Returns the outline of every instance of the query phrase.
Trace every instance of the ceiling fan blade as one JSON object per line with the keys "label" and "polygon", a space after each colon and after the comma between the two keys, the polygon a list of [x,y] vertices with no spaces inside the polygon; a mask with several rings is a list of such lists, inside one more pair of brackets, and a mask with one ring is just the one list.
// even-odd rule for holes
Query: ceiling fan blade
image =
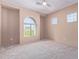
{"label": "ceiling fan blade", "polygon": [[51,7],[51,5],[49,4],[46,5],[49,7]]}
{"label": "ceiling fan blade", "polygon": [[43,4],[39,2],[35,2],[37,3],[36,4],[41,5]]}
{"label": "ceiling fan blade", "polygon": [[43,2],[46,2],[46,0],[43,0]]}

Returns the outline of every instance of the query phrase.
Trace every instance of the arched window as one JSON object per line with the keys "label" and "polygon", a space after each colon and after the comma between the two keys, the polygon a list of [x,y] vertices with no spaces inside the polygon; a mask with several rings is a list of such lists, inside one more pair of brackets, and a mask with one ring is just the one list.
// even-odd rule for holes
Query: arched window
{"label": "arched window", "polygon": [[35,20],[31,17],[26,17],[24,20],[24,37],[29,37],[36,36],[36,24]]}

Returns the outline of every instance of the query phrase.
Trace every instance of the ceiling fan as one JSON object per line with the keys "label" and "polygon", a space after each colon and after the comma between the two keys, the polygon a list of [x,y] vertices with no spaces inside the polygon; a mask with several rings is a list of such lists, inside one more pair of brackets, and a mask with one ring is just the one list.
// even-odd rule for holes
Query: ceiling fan
{"label": "ceiling fan", "polygon": [[50,7],[52,5],[48,4],[49,3],[45,0],[42,0],[42,2],[36,2],[37,5],[47,6]]}

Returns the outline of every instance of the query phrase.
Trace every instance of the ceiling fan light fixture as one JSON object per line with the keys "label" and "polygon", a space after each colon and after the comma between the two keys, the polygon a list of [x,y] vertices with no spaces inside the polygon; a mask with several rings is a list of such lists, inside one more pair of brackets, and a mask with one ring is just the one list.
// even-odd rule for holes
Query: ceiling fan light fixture
{"label": "ceiling fan light fixture", "polygon": [[45,2],[43,2],[43,5],[46,6],[48,4]]}

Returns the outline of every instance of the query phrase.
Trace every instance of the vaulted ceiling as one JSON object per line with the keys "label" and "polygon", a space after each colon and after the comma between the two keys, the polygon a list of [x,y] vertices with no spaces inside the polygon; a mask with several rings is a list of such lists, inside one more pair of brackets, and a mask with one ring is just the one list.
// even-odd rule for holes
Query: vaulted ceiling
{"label": "vaulted ceiling", "polygon": [[51,6],[46,6],[35,4],[38,2],[42,2],[44,0],[3,0],[4,2],[8,2],[8,3],[21,6],[35,11],[40,13],[41,14],[49,14],[56,11],[66,7],[73,4],[77,3],[77,0],[46,0],[46,2]]}

